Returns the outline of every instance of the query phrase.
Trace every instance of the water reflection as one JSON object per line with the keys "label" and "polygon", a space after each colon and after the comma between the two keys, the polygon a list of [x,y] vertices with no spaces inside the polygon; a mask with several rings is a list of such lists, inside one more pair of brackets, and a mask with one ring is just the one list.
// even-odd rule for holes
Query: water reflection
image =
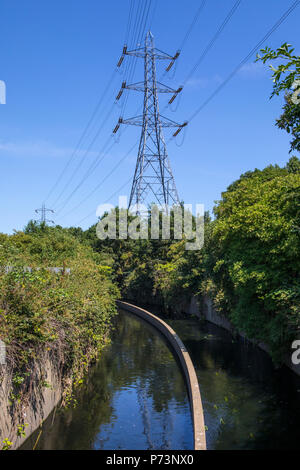
{"label": "water reflection", "polygon": [[[193,432],[187,392],[181,371],[171,351],[159,333],[148,324],[125,312],[121,312],[117,319],[111,345],[103,353],[101,359],[91,372],[85,383],[77,395],[78,406],[74,409],[53,412],[43,425],[43,431],[37,445],[39,449],[193,449]],[[36,431],[23,445],[22,449],[32,449],[40,431]]]}
{"label": "water reflection", "polygon": [[267,354],[243,340],[235,340],[232,335],[223,329],[209,323],[201,323],[197,320],[177,320],[169,322],[181,338],[190,354],[198,376],[203,404],[205,418],[207,443],[208,449],[299,449],[300,444],[300,379],[286,368],[275,370],[270,359]]}

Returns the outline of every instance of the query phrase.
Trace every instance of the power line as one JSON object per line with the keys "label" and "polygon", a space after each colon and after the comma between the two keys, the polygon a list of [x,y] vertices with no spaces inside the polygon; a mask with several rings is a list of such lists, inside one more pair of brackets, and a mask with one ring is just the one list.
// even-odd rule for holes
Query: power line
{"label": "power line", "polygon": [[[188,81],[198,68],[206,56],[213,46],[224,29],[231,19],[235,12],[239,6],[242,0],[236,0],[233,6],[228,13],[220,26],[204,50],[188,75],[184,81],[170,101],[165,105],[164,110],[168,108],[169,106],[174,100],[182,90]],[[189,29],[187,33],[189,33],[190,27]],[[195,22],[193,21],[191,25]]]}
{"label": "power line", "polygon": [[[88,132],[93,121],[105,97],[115,75],[116,70],[115,69],[103,93],[76,146],[62,172],[57,180],[48,194],[46,199],[48,199],[60,182],[74,158]],[[151,0],[147,1],[142,9],[142,3],[139,1],[133,29],[133,43],[138,42],[144,33],[151,5]],[[98,130],[94,138],[86,151],[66,184],[56,199],[54,204],[56,205],[75,176],[100,133],[103,127],[103,124]],[[96,162],[92,163],[84,176],[62,205],[58,213],[62,210],[71,198],[83,183],[88,176],[92,173],[103,159],[105,155],[99,160],[99,157],[103,152],[109,142],[107,141],[101,152],[98,155]],[[131,0],[130,7],[125,35],[125,41],[127,41],[130,31],[132,23],[134,11],[134,0]],[[135,65],[130,64],[130,67],[127,66],[126,74],[130,77],[134,74]],[[122,159],[107,176],[108,178],[123,160]],[[105,123],[112,111],[112,107],[104,121]],[[123,105],[123,111],[127,103],[127,99]],[[155,9],[154,7],[152,15],[153,20]],[[111,149],[111,146],[106,153]],[[127,155],[124,158],[125,159]]]}
{"label": "power line", "polygon": [[[71,176],[56,199],[53,205],[55,206],[70,184],[81,167],[86,157],[92,148],[95,142],[99,136],[108,119],[112,113],[113,109],[113,106],[111,106],[102,123],[94,137],[88,147],[84,154],[79,161],[73,172]],[[105,145],[107,145],[111,139],[110,135],[109,138],[106,143]],[[68,196],[66,200],[69,200]],[[65,203],[63,203],[64,207]]]}
{"label": "power line", "polygon": [[103,101],[108,90],[112,84],[115,74],[116,76],[117,67],[111,75],[107,84],[94,110],[88,122],[83,131],[77,144],[68,161],[64,167],[58,178],[52,187],[44,201],[48,200],[62,179],[65,173],[73,160],[83,141],[91,124],[93,121]]}
{"label": "power line", "polygon": [[[81,160],[78,164],[69,180],[58,197],[55,203],[58,201],[80,168],[85,158],[92,147],[95,141],[99,135],[103,127],[106,123],[112,111],[113,107],[112,107],[105,118],[97,133]],[[71,198],[84,182],[93,172],[99,164],[103,159],[105,154],[102,159],[95,164],[95,162],[91,164],[88,170],[85,174],[81,180],[66,199],[63,204],[59,209],[58,213],[60,213],[67,204]],[[136,36],[137,29],[135,35],[135,39],[139,40],[141,33],[143,33],[145,29],[150,9],[151,4],[151,0],[149,0],[149,3],[144,5],[144,9],[141,15],[141,11],[137,16],[141,21],[140,27],[137,35]],[[104,149],[109,142],[111,138],[110,136],[102,151],[100,154],[104,152]],[[134,72],[134,69],[130,71],[130,76],[132,76]],[[124,111],[127,101],[127,99],[124,105],[123,103],[123,109]],[[137,25],[140,23],[136,20],[135,24]],[[116,143],[114,142],[112,146]]]}
{"label": "power line", "polygon": [[[108,198],[104,201],[104,204],[108,203],[109,201],[130,183],[131,183],[132,179],[131,177],[121,186]],[[94,210],[91,212],[86,216],[79,221],[76,225],[78,225],[88,218],[95,214],[95,210]]]}
{"label": "power line", "polygon": [[[138,41],[142,30],[144,32],[150,9],[151,4],[151,0],[149,0],[148,4],[145,2],[143,11],[139,8],[137,11],[134,29],[134,38],[133,43]],[[237,0],[227,16],[200,58],[193,70],[197,68],[222,31],[231,18],[241,1],[242,0]],[[184,37],[180,47],[181,50],[186,43],[199,17],[202,10],[206,4],[206,0],[203,0],[194,17]],[[117,164],[102,181],[81,203],[71,210],[71,212],[81,205],[85,200],[89,198],[115,170],[120,165]],[[89,170],[88,173],[75,188],[59,211],[60,213],[72,196],[83,183],[91,172]],[[129,77],[133,76],[137,59],[135,56],[134,66],[128,69],[128,63],[125,74]],[[122,107],[123,113],[128,100],[128,91]],[[140,21],[140,27],[137,35],[137,26]],[[119,163],[120,163],[127,157],[127,153],[124,158]],[[143,18],[144,20],[144,26],[142,29]],[[94,171],[95,167],[91,170]]]}
{"label": "power line", "polygon": [[[84,182],[95,170],[103,160],[105,156],[109,153],[112,148],[117,142],[113,142],[111,146],[104,152],[104,150],[109,142],[110,140],[110,136],[106,143],[103,147],[102,151],[100,151],[97,158],[95,162],[93,162],[89,169],[85,174],[81,181],[73,191],[64,205],[59,210],[57,214],[59,214],[65,206],[66,204]],[[110,171],[107,177],[111,175],[124,160],[129,156],[132,149],[130,149],[120,161],[115,166],[112,171]],[[97,185],[96,189],[89,194],[92,195],[95,191],[97,189],[102,185],[102,183]],[[124,133],[129,126],[129,125],[124,127]],[[67,215],[75,209],[70,210],[65,216]],[[133,148],[138,144],[138,140],[134,145]],[[104,180],[108,179],[105,176]],[[80,203],[76,208],[82,204]],[[88,195],[85,200],[89,197]],[[58,217],[61,218],[62,216]]]}
{"label": "power line", "polygon": [[129,34],[130,32],[132,16],[134,4],[134,0],[130,0],[130,7],[128,19],[126,31],[125,35],[125,39],[124,40],[125,44],[127,43]]}
{"label": "power line", "polygon": [[[144,7],[140,22],[140,26],[138,32],[137,39],[136,43],[138,44],[142,38],[144,34],[146,27],[151,5],[151,0],[147,0],[144,5]],[[127,61],[127,65],[128,63],[132,64],[130,65],[127,79],[130,83],[131,82],[136,68],[137,58],[134,59],[136,60],[131,61]],[[127,89],[127,93],[125,95],[122,108],[121,115],[123,115],[127,104],[129,95],[128,91]],[[133,44],[134,48],[135,44]]]}
{"label": "power line", "polygon": [[[144,27],[141,33],[136,39],[136,41],[133,41],[131,47],[133,48],[138,44],[145,33],[147,18],[148,20],[149,11],[151,4],[151,0],[150,1],[148,11],[145,22],[144,23]],[[133,73],[130,74],[130,78],[128,74],[127,74],[129,78],[126,79],[130,82],[131,82],[135,69],[137,61],[137,58],[134,58],[134,61],[127,61],[127,68],[131,66],[132,68],[134,65]],[[125,99],[126,101],[126,105],[128,101],[128,97],[129,93],[127,89],[125,89],[125,96],[123,100],[123,104],[121,108],[121,117],[124,113],[125,108],[124,101]],[[151,18],[149,23],[149,27],[151,26],[155,13],[155,12],[157,5],[157,0],[156,1],[152,10],[152,13]],[[142,106],[139,106],[136,111],[135,114],[137,114]],[[144,6],[144,12],[146,8],[146,2]]]}
{"label": "power line", "polygon": [[88,194],[83,200],[64,215],[64,217],[68,216],[68,215],[76,210],[88,199],[100,188],[103,184],[116,170],[131,153],[135,148],[136,147],[138,142],[136,142],[125,155],[121,158],[108,174],[106,174],[104,178],[97,185],[92,191],[88,193]]}
{"label": "power line", "polygon": [[152,12],[151,18],[149,22],[149,29],[151,29],[154,19],[156,12],[158,1],[159,0],[155,0],[155,3],[153,7]]}
{"label": "power line", "polygon": [[191,23],[186,33],[178,50],[181,51],[182,51],[183,48],[188,40],[191,33],[198,20],[201,13],[204,8],[204,7],[207,2],[207,0],[202,0],[202,2],[197,10]]}
{"label": "power line", "polygon": [[80,181],[66,199],[62,205],[57,213],[57,214],[61,213],[61,212],[75,193],[82,185],[85,181],[96,168],[103,160],[107,154],[115,144],[115,142],[113,142],[109,148],[105,153],[104,150],[110,142],[111,138],[111,136],[109,136],[101,151],[100,151],[96,160],[96,161],[91,164],[89,168]]}
{"label": "power line", "polygon": [[[134,34],[134,39],[138,41],[145,30],[148,18],[151,5],[151,0],[144,5],[143,13],[138,10],[137,16],[141,21],[140,26],[138,31],[136,30]],[[67,198],[59,210],[58,215],[62,210],[67,204],[71,198],[88,177],[90,176],[102,160],[103,160],[104,156],[100,161],[92,163],[87,171],[84,176]],[[92,146],[99,134],[103,126],[107,121],[108,118],[111,113],[111,109],[108,114],[104,120],[102,125],[85,154],[77,166],[67,184],[63,190],[58,197],[56,201],[60,199],[61,196],[81,166],[85,157],[90,150]],[[128,76],[132,77],[134,73],[135,67],[128,72]],[[103,149],[103,152],[100,152],[100,154],[104,152],[104,149],[111,139],[111,135],[108,140]],[[123,111],[127,103],[127,99],[123,105]],[[139,22],[135,20],[135,25],[139,25]],[[109,150],[116,143],[114,142]],[[109,152],[107,150],[106,154]]]}
{"label": "power line", "polygon": [[[190,122],[226,85],[240,69],[249,59],[261,46],[285,20],[290,14],[298,5],[300,2],[300,0],[296,0],[290,7],[274,25],[268,32],[255,46],[230,74],[227,78],[202,104],[191,116],[189,120]],[[228,22],[230,18],[228,14],[227,16],[212,40],[209,44],[211,44],[214,38],[219,35],[222,30]],[[122,161],[126,159],[127,153],[122,159],[105,178],[105,180],[112,174]],[[107,202],[124,187],[131,181],[131,177],[123,186],[113,193],[113,195],[105,202]],[[87,216],[78,223],[80,223],[87,218],[94,214],[94,210],[92,213]],[[90,193],[90,195],[98,189],[99,185]],[[236,8],[237,8],[239,2],[236,2],[233,8],[237,5]],[[90,196],[88,195],[85,200]],[[170,137],[169,141],[172,139]],[[228,19],[226,23],[227,17]]]}
{"label": "power line", "polygon": [[[190,24],[184,37],[179,48],[178,49],[176,55],[173,59],[173,63],[169,64],[169,66],[164,72],[160,78],[161,81],[168,73],[168,72],[173,65],[176,57],[176,59],[177,59],[182,51],[183,48],[187,42],[193,29],[195,26],[203,9],[207,2],[207,0],[202,0],[202,2],[196,12],[191,23]],[[174,73],[172,79],[175,75],[175,71]]]}
{"label": "power line", "polygon": [[[133,47],[135,45],[136,37],[138,29],[138,25],[140,21],[142,10],[142,2],[139,1],[138,4],[136,11],[135,19],[132,34],[131,47]],[[131,65],[127,60],[124,73],[125,79],[128,75],[128,70]],[[146,5],[145,3],[144,7],[144,9]],[[125,45],[126,47],[126,42]]]}
{"label": "power line", "polygon": [[[80,138],[76,147],[56,182],[48,194],[46,200],[48,199],[58,185],[70,165],[81,145],[106,95],[114,77],[116,70],[114,70],[106,87],[93,113]],[[145,29],[151,5],[151,0],[147,1],[144,5],[143,11],[140,1],[137,9],[133,31],[134,42],[138,42]],[[75,176],[100,133],[103,127],[104,123],[111,114],[113,107],[112,107],[106,117],[102,125],[98,130],[94,138],[75,169],[70,178],[56,199],[53,205],[56,205]],[[181,44],[181,49],[185,45],[198,18],[207,0],[203,0],[195,15],[191,24]],[[83,183],[86,178],[91,174],[98,165],[97,161],[96,164],[92,164],[81,181],[71,193],[64,203],[59,212],[63,209],[72,196]],[[125,37],[127,40],[131,27],[134,7],[133,0],[131,1]],[[130,78],[134,74],[136,61],[127,70],[127,74]],[[124,100],[122,108],[123,113],[128,100],[128,94]],[[153,8],[152,19],[154,14],[155,8]],[[138,25],[140,26],[138,31]],[[142,28],[143,21],[144,23]]]}
{"label": "power line", "polygon": [[[131,151],[135,148],[139,141],[138,139],[134,145],[117,164],[113,168],[103,179],[83,200],[64,215],[64,217],[68,215],[79,207],[90,197],[94,194],[96,190],[98,190],[101,185],[108,179],[125,159],[130,155]],[[186,42],[190,34],[192,29],[195,25],[202,10],[205,5],[206,0],[204,0],[198,9],[195,15],[181,44],[181,49]],[[135,39],[133,43],[137,42],[140,35],[136,36],[135,34]],[[143,33],[145,30],[146,23],[147,19],[147,16],[144,24]],[[154,13],[156,5],[152,14],[151,22],[153,19]],[[148,13],[149,15],[149,11],[150,4],[149,2]],[[140,108],[139,106],[135,114],[136,114]],[[57,213],[61,213],[62,208],[61,208],[59,212]],[[146,5],[145,3],[144,12],[145,12]],[[136,56],[134,60],[137,60]],[[138,22],[136,20],[135,24]],[[125,129],[128,127],[126,125]],[[108,151],[112,148],[110,147]],[[93,170],[94,171],[95,167]]]}
{"label": "power line", "polygon": [[[64,167],[56,181],[48,193],[46,197],[45,201],[49,199],[52,194],[59,184],[74,158],[82,143],[87,133],[99,110],[100,106],[101,106],[106,95],[113,82],[114,78],[117,74],[117,66],[112,73],[104,90],[91,116],[80,137],[74,150],[71,154],[68,161]],[[132,17],[133,5],[134,0],[131,0],[131,6],[130,8],[125,36],[129,33],[129,31],[131,24]],[[56,199],[55,204],[57,203],[58,199]]]}
{"label": "power line", "polygon": [[183,126],[160,115],[158,103],[158,92],[174,94],[175,90],[162,84],[156,80],[156,59],[164,59],[168,61],[172,60],[172,56],[156,48],[155,49],[153,36],[149,30],[146,35],[144,47],[139,47],[134,50],[126,51],[126,54],[144,60],[144,81],[138,83],[125,86],[129,89],[144,92],[144,106],[142,116],[138,116],[128,119],[119,118],[119,123],[114,130],[116,133],[121,123],[139,126],[142,128],[137,160],[129,202],[129,207],[135,204],[138,212],[140,204],[144,204],[147,198],[151,195],[161,205],[168,207],[169,203],[179,204],[179,199],[167,152],[162,130],[163,127],[174,127],[178,128]]}
{"label": "power line", "polygon": [[234,69],[229,75],[217,88],[201,105],[191,116],[188,121],[189,122],[193,120],[198,114],[228,83],[236,74],[249,59],[263,44],[273,33],[286,19],[299,4],[300,0],[296,0],[285,12],[280,18],[266,34],[250,51],[238,65]]}
{"label": "power line", "polygon": [[183,86],[185,86],[187,82],[195,72],[204,59],[207,54],[213,46],[224,29],[232,17],[239,6],[242,0],[237,0],[229,12],[226,16],[224,20],[206,47],[198,60],[186,78],[183,83]]}
{"label": "power line", "polygon": [[[137,10],[136,18],[134,28],[134,42],[139,40],[142,29],[144,31],[149,13],[151,4],[151,0],[149,3],[145,2],[143,11],[140,9]],[[227,16],[205,51],[205,55],[216,40],[218,36],[228,22],[241,1],[242,0],[238,0]],[[191,32],[197,21],[201,12],[205,5],[206,0],[204,0],[201,4],[196,13],[187,31],[181,44],[181,49],[185,44],[190,36]],[[72,192],[64,204],[61,208],[59,212],[63,209],[72,196],[83,183],[86,178],[92,173],[89,169],[88,171],[81,181]],[[127,67],[126,76],[127,74],[129,78],[133,75],[135,67],[135,62],[133,67],[129,68]],[[85,198],[83,202],[99,188],[103,182],[103,179],[102,182],[96,186],[96,188]],[[117,164],[109,173],[104,179],[104,182],[115,170],[119,164]],[[123,107],[123,111],[128,99],[128,94],[124,100]],[[137,25],[139,24],[138,17],[140,20],[140,26],[138,34],[137,32]],[[91,168],[93,172],[98,164],[97,164]],[[143,18],[144,20],[144,27],[142,28]],[[81,203],[75,207],[77,208],[82,204]],[[126,158],[126,154],[125,156],[121,161]]]}

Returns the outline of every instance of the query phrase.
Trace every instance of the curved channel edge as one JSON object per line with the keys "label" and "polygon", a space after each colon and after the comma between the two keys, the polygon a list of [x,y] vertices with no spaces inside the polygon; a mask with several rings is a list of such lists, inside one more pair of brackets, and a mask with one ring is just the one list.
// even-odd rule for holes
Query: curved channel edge
{"label": "curved channel edge", "polygon": [[117,300],[117,305],[121,308],[130,312],[142,318],[150,323],[158,329],[167,339],[171,344],[176,352],[180,361],[188,387],[189,398],[191,407],[194,436],[194,450],[206,450],[206,441],[204,417],[201,397],[199,385],[197,377],[191,358],[182,341],[173,329],[165,322],[158,317],[146,310],[126,302]]}

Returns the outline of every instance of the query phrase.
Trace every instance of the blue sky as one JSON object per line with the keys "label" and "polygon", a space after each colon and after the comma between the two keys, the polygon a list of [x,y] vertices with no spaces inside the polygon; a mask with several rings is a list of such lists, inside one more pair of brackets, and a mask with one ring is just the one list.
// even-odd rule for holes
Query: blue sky
{"label": "blue sky", "polygon": [[[86,125],[114,70],[124,43],[130,0],[107,2],[96,0],[26,0],[2,0],[0,38],[2,45],[0,79],[5,81],[7,89],[7,104],[0,105],[1,213],[0,231],[10,233],[15,229],[22,229],[28,220],[36,216],[34,210],[41,206],[70,157]],[[255,64],[253,56],[230,82],[197,116],[188,126],[185,135],[181,134],[169,144],[168,151],[180,196],[187,204],[203,203],[209,211],[229,184],[245,171],[275,163],[283,166],[289,158],[289,136],[274,126],[274,121],[280,114],[283,98],[277,97],[269,101],[272,85],[268,68],[259,63]],[[113,174],[107,178],[95,193],[76,209],[72,211],[106,176],[128,151],[139,137],[140,128],[132,127],[121,133],[120,140],[114,144],[95,170],[70,198],[64,209],[57,213],[90,166],[111,134],[120,114],[119,106],[114,104],[109,119],[105,118],[120,87],[122,75],[116,72],[95,118],[94,123],[60,182],[46,202],[46,206],[57,210],[51,218],[65,226],[74,225],[90,214],[80,225],[85,228],[95,222],[96,207],[107,199],[133,175],[136,158],[135,148]],[[279,18],[292,2],[285,0],[243,0],[212,49],[183,90],[176,112],[166,109],[163,114],[181,123],[194,112]],[[171,54],[176,52],[199,6],[199,0],[156,0],[152,1],[147,27],[151,25],[157,47]],[[208,0],[182,51],[175,72],[164,78],[166,84],[175,88],[182,83],[234,3],[234,0]],[[275,49],[284,42],[292,43],[298,54],[300,50],[299,24],[300,6],[291,15],[268,40],[266,44]],[[131,117],[142,102],[142,95],[131,91],[123,117]],[[136,68],[133,81],[143,80],[142,62]],[[69,185],[65,186],[83,155],[85,159]],[[101,130],[90,151],[86,153],[94,136],[101,125]],[[129,183],[119,194],[128,194],[130,187]],[[54,207],[54,203],[64,187],[64,192]],[[167,101],[161,96],[161,110]],[[110,202],[117,203],[117,195]]]}

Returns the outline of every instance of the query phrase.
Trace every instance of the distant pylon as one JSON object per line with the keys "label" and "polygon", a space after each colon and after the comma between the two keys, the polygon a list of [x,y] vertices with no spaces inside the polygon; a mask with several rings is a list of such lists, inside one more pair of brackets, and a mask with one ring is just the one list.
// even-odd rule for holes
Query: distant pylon
{"label": "distant pylon", "polygon": [[46,214],[47,212],[51,212],[53,213],[55,212],[51,209],[47,209],[45,206],[45,204],[43,204],[41,208],[35,210],[36,213],[41,213],[41,216],[39,222],[42,223],[53,223],[54,225],[54,221],[47,219],[46,218]]}
{"label": "distant pylon", "polygon": [[[144,100],[143,115],[128,119],[120,118],[113,132],[116,133],[121,124],[128,124],[142,127],[136,166],[129,201],[129,209],[135,204],[138,212],[140,204],[155,202],[162,208],[171,205],[179,205],[180,203],[171,167],[163,134],[162,128],[176,127],[176,132],[172,135],[177,135],[187,123],[179,124],[159,114],[158,93],[172,93],[173,95],[169,102],[173,101],[183,88],[176,90],[164,85],[156,80],[156,59],[165,59],[171,61],[166,70],[169,70],[180,53],[171,56],[154,47],[153,34],[149,31],[146,35],[145,46],[128,52],[126,45],[123,49],[123,55],[135,56],[144,59],[144,81],[133,84],[122,83],[122,87],[116,99],[120,99],[124,88],[144,92]],[[121,58],[118,64],[122,63]]]}

